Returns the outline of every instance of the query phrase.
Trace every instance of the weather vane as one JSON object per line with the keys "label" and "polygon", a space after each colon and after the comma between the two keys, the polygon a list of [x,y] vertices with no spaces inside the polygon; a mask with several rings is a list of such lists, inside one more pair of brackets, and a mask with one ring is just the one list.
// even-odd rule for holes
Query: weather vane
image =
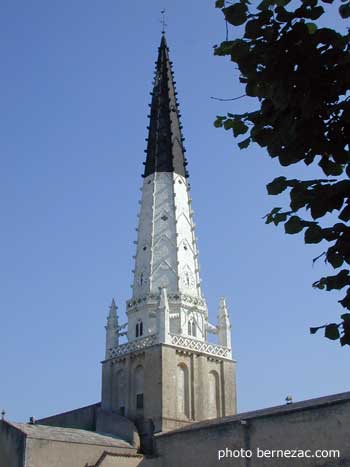
{"label": "weather vane", "polygon": [[165,34],[165,31],[167,24],[165,21],[165,9],[164,9],[160,11],[162,12],[161,13],[162,17],[160,23],[161,21],[162,27],[162,34]]}

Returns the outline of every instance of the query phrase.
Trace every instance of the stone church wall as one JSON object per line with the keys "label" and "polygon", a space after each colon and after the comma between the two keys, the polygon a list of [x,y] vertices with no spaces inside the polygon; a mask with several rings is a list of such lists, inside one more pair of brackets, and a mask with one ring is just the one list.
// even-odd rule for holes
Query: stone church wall
{"label": "stone church wall", "polygon": [[108,452],[105,452],[98,461],[95,465],[90,465],[85,467],[162,467],[158,464],[158,460],[153,458],[147,458],[141,455],[129,456],[125,456],[117,454],[113,454]]}
{"label": "stone church wall", "polygon": [[70,428],[82,429],[92,431],[96,431],[96,417],[97,409],[102,405],[99,403],[87,406],[70,411],[58,414],[38,420],[37,421],[38,424],[52,426]]}
{"label": "stone church wall", "polygon": [[101,409],[101,404],[97,403],[92,405],[38,420],[37,423],[41,425],[45,425],[57,427],[81,429],[91,431],[96,431],[102,433],[109,433],[113,435],[119,436],[123,439],[129,442],[134,446],[138,448],[140,445],[140,440],[135,426],[133,422],[125,417],[123,417],[112,411],[105,411]]}
{"label": "stone church wall", "polygon": [[[156,435],[156,448],[160,457],[159,462],[162,467],[194,466],[209,467],[217,466],[254,467],[265,467],[346,466],[350,466],[350,392],[345,394],[327,397],[284,406],[270,408],[213,421],[201,422],[172,432]],[[279,450],[311,450],[311,456],[317,450],[339,450],[340,457],[326,458],[295,458],[257,457],[258,449],[266,451]],[[237,457],[231,457],[230,450],[234,456],[241,448],[247,452],[252,451],[252,457],[248,458],[241,455]],[[219,449],[226,454],[219,460]]]}
{"label": "stone church wall", "polygon": [[0,467],[22,467],[25,448],[25,436],[20,431],[4,422],[0,421]]}
{"label": "stone church wall", "polygon": [[[25,467],[85,467],[87,463],[94,465],[106,450],[106,446],[101,446],[90,444],[84,444],[38,439],[33,439],[27,438],[26,461]],[[115,453],[119,453],[123,450],[119,448],[108,447],[108,451]],[[7,467],[13,467],[10,463]]]}

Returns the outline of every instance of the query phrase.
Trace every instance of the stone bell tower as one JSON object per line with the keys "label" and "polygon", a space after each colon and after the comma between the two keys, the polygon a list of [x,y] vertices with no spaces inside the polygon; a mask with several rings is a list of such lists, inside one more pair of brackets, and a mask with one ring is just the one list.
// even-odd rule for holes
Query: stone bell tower
{"label": "stone bell tower", "polygon": [[[236,413],[235,363],[232,359],[230,322],[225,299],[220,300],[217,325],[209,324],[207,306],[201,289],[192,202],[189,192],[187,165],[183,143],[182,128],[169,52],[163,33],[159,49],[149,116],[150,120],[138,227],[132,297],[126,304],[127,322],[119,326],[116,303],[112,301],[106,327],[106,355],[103,364],[102,393],[102,407],[106,410],[113,410],[134,420],[151,419],[156,431],[166,431],[197,421],[229,415]],[[208,333],[217,334],[218,344],[208,341]]]}

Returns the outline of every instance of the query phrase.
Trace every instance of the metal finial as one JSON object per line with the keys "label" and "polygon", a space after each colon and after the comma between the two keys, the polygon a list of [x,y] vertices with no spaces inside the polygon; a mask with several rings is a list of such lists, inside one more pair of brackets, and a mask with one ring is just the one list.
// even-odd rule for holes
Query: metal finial
{"label": "metal finial", "polygon": [[4,420],[5,418],[6,413],[4,409],[3,409],[1,413],[1,419]]}
{"label": "metal finial", "polygon": [[292,395],[287,395],[285,399],[286,403],[288,404],[292,404],[293,402],[293,400]]}
{"label": "metal finial", "polygon": [[162,12],[161,13],[162,17],[160,23],[161,21],[162,27],[162,34],[165,34],[165,31],[167,24],[165,21],[165,9],[164,9],[160,11]]}

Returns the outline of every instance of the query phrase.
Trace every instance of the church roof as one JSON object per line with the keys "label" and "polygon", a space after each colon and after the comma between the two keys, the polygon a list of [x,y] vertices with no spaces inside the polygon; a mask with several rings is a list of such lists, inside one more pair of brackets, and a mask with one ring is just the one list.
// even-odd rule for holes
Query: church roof
{"label": "church roof", "polygon": [[135,448],[130,444],[121,438],[111,435],[97,433],[85,430],[69,428],[56,427],[43,425],[9,422],[5,422],[19,430],[29,438],[56,441],[61,441],[74,443],[87,444],[128,449],[130,449],[130,452],[134,452]]}
{"label": "church roof", "polygon": [[305,400],[298,402],[281,405],[238,414],[229,416],[192,423],[189,425],[170,431],[156,434],[157,437],[170,436],[181,432],[185,433],[191,431],[204,429],[219,425],[221,426],[235,422],[244,423],[250,420],[266,417],[284,415],[295,412],[317,409],[322,407],[329,406],[346,402],[350,402],[350,392],[345,392],[317,398]]}
{"label": "church roof", "polygon": [[145,165],[144,178],[156,172],[174,172],[183,176],[188,176],[186,169],[186,160],[184,156],[183,140],[181,131],[180,116],[176,97],[175,82],[173,79],[172,64],[169,58],[169,50],[167,46],[165,35],[162,34],[156,65],[156,69],[151,104],[149,131],[147,139],[148,143],[146,151],[147,155]]}

